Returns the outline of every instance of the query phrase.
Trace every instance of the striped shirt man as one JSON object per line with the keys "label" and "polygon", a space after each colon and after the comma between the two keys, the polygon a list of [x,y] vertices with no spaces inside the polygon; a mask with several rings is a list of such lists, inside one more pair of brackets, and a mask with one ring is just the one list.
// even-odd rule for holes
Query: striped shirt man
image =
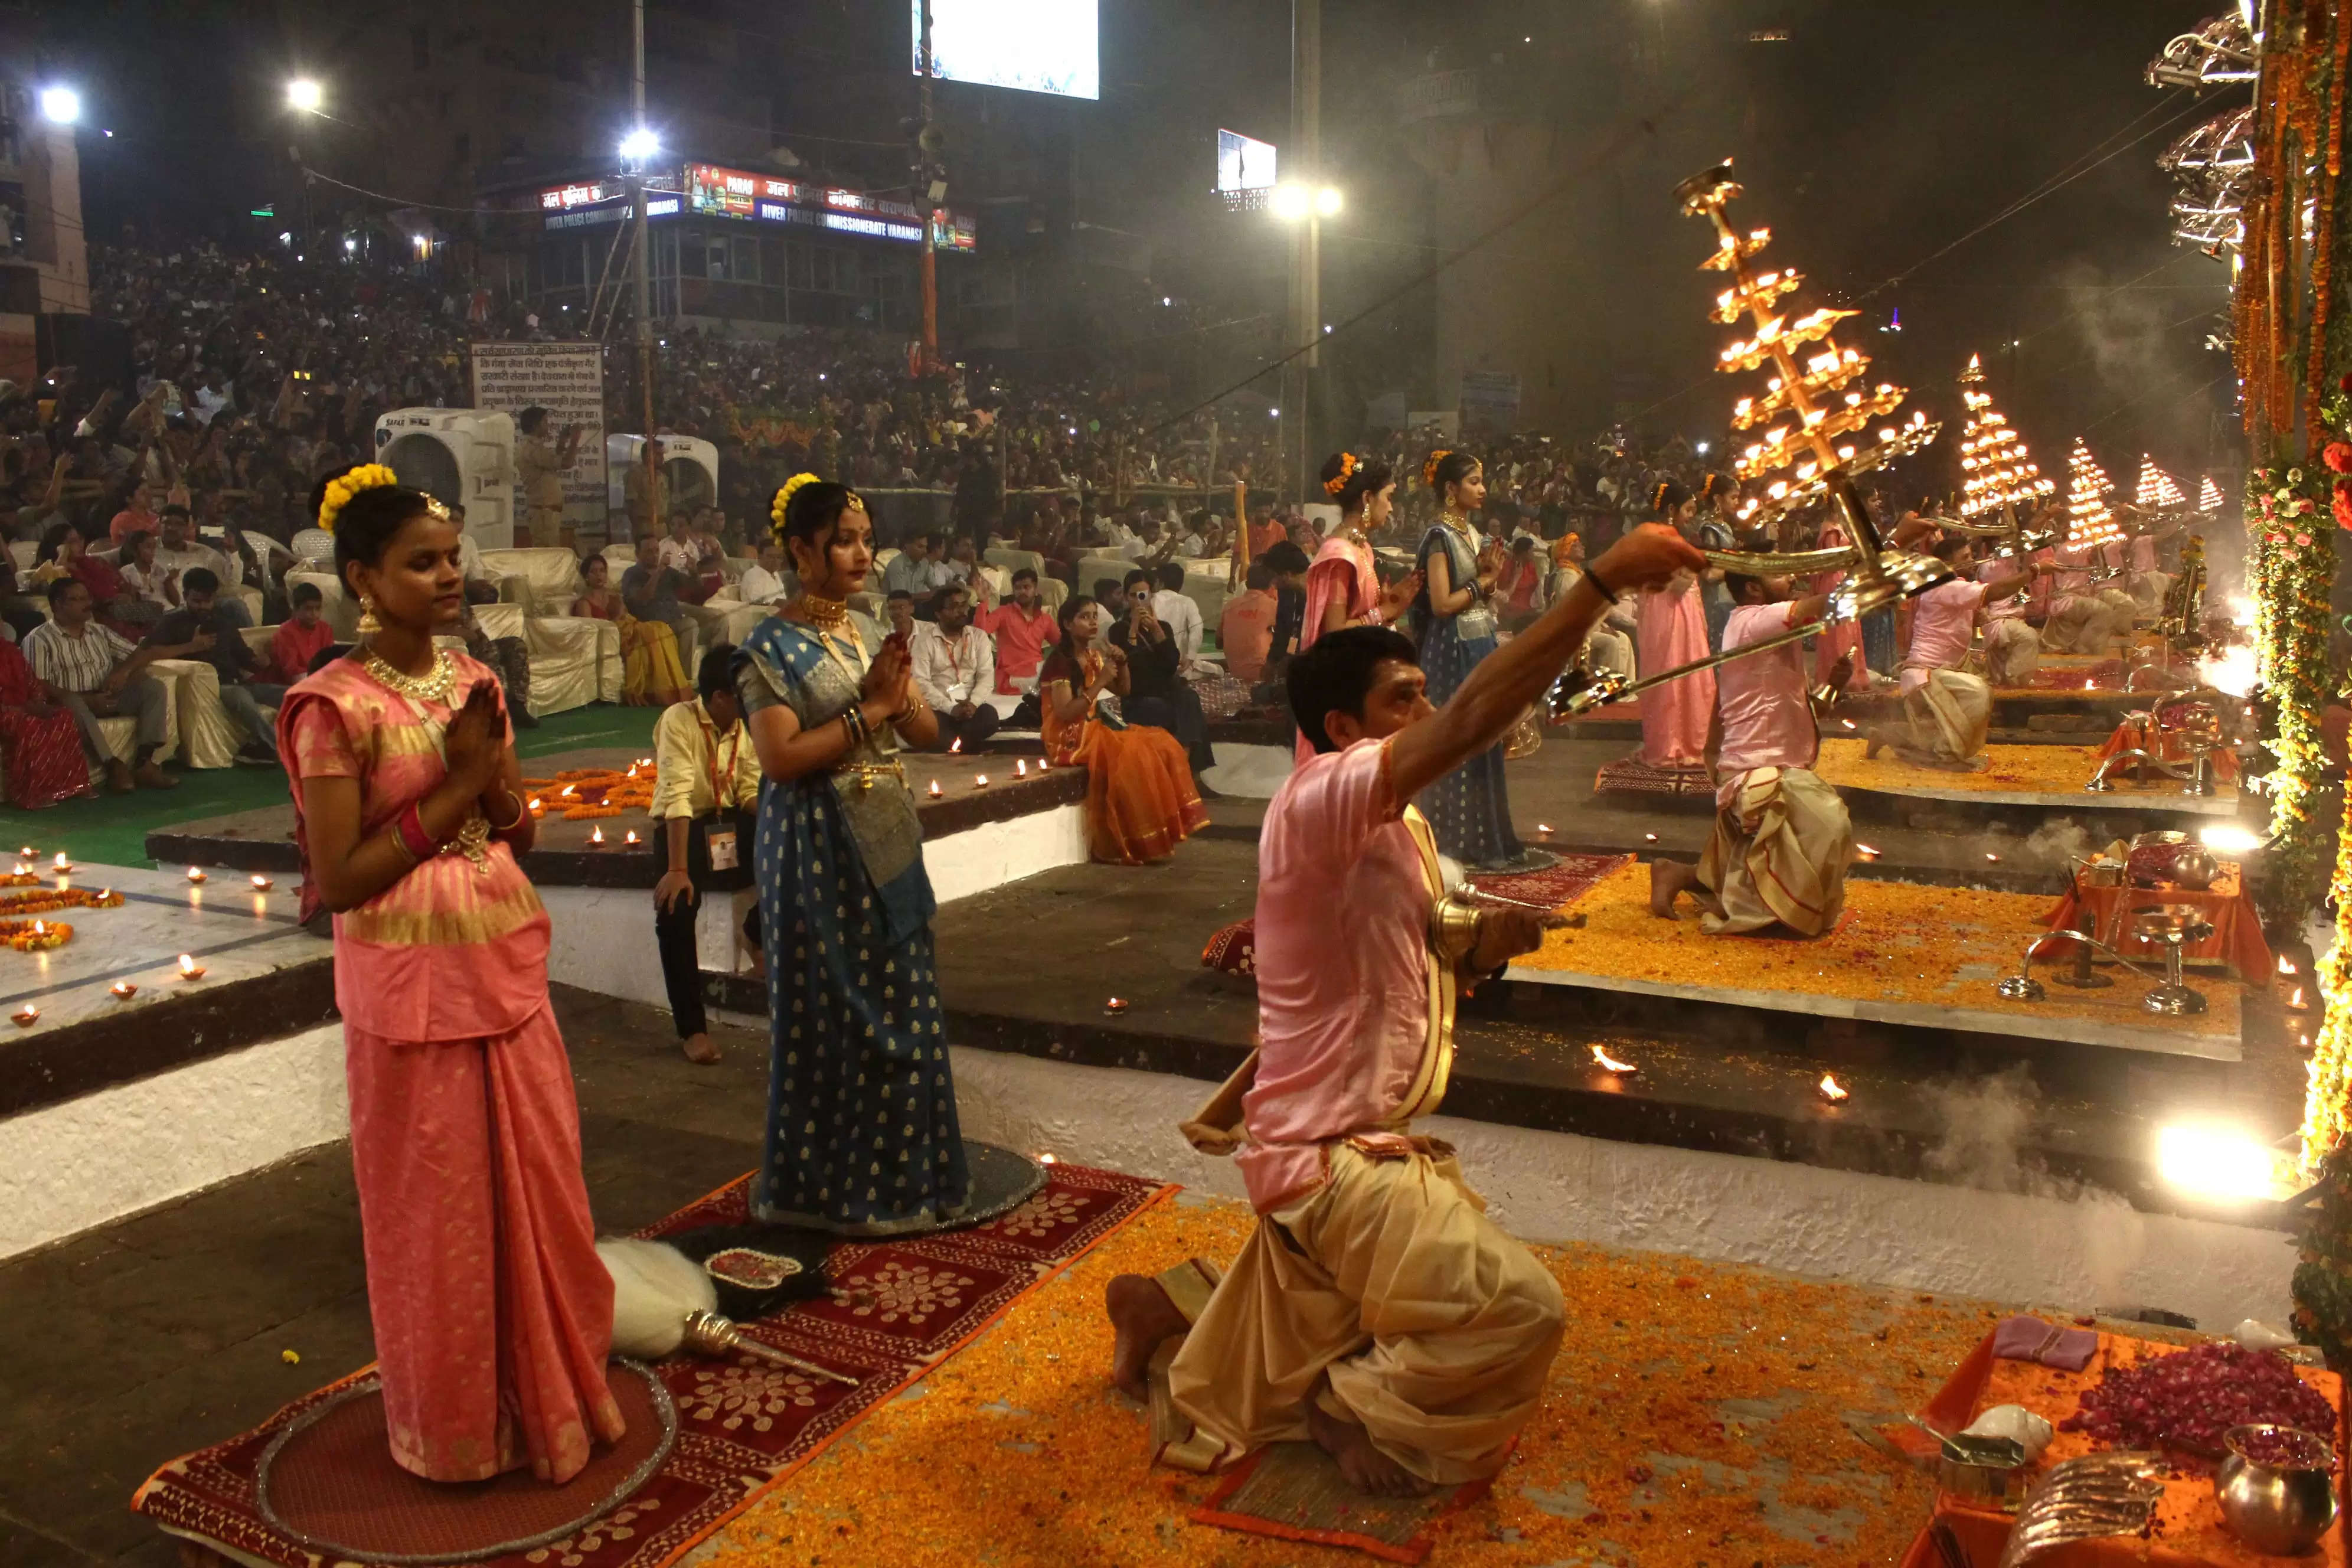
{"label": "striped shirt man", "polygon": [[118,665],[132,657],[136,650],[131,644],[104,626],[91,621],[74,633],[55,623],[45,624],[27,634],[23,648],[36,676],[56,690],[86,694],[100,689]]}

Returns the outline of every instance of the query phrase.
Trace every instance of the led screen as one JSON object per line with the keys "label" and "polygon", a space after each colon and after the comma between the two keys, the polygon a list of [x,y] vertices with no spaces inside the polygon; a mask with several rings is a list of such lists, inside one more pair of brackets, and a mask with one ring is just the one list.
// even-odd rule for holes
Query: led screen
{"label": "led screen", "polygon": [[1217,191],[1224,193],[1270,189],[1276,184],[1276,148],[1272,144],[1222,129],[1218,132],[1217,170]]}
{"label": "led screen", "polygon": [[[1093,100],[1100,98],[1097,0],[930,0],[934,75],[940,79]],[[920,74],[921,0],[913,0],[916,74]]]}

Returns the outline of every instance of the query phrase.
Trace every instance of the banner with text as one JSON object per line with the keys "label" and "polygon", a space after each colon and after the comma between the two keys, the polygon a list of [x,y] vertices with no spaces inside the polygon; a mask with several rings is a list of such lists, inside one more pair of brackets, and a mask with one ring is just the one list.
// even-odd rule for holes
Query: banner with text
{"label": "banner with text", "polygon": [[[472,346],[474,404],[478,408],[503,411],[518,417],[526,407],[541,406],[548,412],[547,437],[559,444],[565,426],[580,427],[573,460],[564,474],[565,518],[572,521],[602,521],[607,515],[607,500],[602,345],[592,343],[478,342]],[[518,483],[514,515],[519,521],[526,512]]]}

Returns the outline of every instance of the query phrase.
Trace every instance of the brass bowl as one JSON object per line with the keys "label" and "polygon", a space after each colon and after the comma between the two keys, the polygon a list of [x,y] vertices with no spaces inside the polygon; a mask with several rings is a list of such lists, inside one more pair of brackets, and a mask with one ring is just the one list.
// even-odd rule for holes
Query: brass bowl
{"label": "brass bowl", "polygon": [[[2231,1428],[2224,1440],[2231,1451],[2214,1474],[2216,1502],[2230,1531],[2255,1552],[2284,1556],[2303,1553],[2323,1540],[2337,1515],[2333,1447],[2324,1436],[2266,1422]],[[2274,1467],[2249,1460],[2240,1450],[2242,1440],[2259,1432],[2287,1432],[2305,1439],[2326,1457],[2326,1465],[2305,1468]]]}
{"label": "brass bowl", "polygon": [[2136,934],[2144,940],[2156,942],[2191,942],[2204,940],[2212,934],[2212,928],[2203,910],[2192,905],[2157,905],[2131,910],[2131,920]]}

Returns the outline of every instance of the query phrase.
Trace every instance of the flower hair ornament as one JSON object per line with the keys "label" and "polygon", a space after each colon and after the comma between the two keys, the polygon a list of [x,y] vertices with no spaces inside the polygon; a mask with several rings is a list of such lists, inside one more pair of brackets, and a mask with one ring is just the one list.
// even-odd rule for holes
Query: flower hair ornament
{"label": "flower hair ornament", "polygon": [[1673,484],[1672,480],[1663,480],[1654,489],[1651,503],[1651,510],[1654,512],[1662,510]]}
{"label": "flower hair ornament", "polygon": [[772,501],[771,515],[772,531],[781,539],[784,528],[786,513],[791,499],[805,485],[818,481],[818,476],[810,472],[803,472],[793,477],[775,491]]}
{"label": "flower hair ornament", "polygon": [[[357,496],[368,489],[398,485],[398,477],[389,467],[379,464],[359,465],[329,483],[322,497],[316,525],[323,531],[332,531],[340,512]],[[434,503],[441,516],[446,517],[446,511]]]}
{"label": "flower hair ornament", "polygon": [[1422,472],[1424,485],[1433,490],[1436,487],[1438,468],[1444,458],[1452,455],[1451,449],[1439,448],[1431,452],[1424,463]]}
{"label": "flower hair ornament", "polygon": [[1710,471],[1706,477],[1699,492],[1699,497],[1702,501],[1711,500],[1719,489],[1723,488],[1724,481],[1723,477],[1719,472]]}
{"label": "flower hair ornament", "polygon": [[1339,471],[1335,478],[1323,481],[1323,488],[1328,495],[1339,497],[1360,468],[1360,460],[1351,453],[1342,451],[1339,455]]}

